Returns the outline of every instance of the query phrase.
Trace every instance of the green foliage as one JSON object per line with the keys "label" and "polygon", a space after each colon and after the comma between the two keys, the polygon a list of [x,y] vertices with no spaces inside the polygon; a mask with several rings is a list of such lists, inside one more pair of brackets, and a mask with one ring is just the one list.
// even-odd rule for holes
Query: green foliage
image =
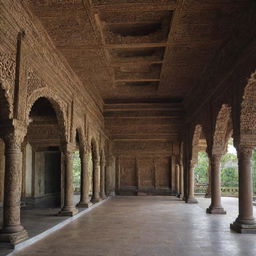
{"label": "green foliage", "polygon": [[[238,165],[237,154],[227,152],[222,158],[221,161],[221,182],[223,187],[237,187],[238,185]],[[198,184],[207,184],[208,182],[208,157],[206,153],[204,152],[199,152],[198,157],[198,163],[195,169],[195,183]],[[256,149],[254,149],[252,156],[252,164],[253,186],[253,190],[255,196],[256,194]]]}
{"label": "green foliage", "polygon": [[209,163],[207,153],[203,152],[199,152],[198,157],[198,161],[197,165],[194,170],[195,176],[195,183],[198,184],[207,184],[208,182],[208,161]]}
{"label": "green foliage", "polygon": [[76,191],[80,189],[80,185],[81,169],[81,163],[79,153],[79,151],[76,151],[73,155],[73,184]]}
{"label": "green foliage", "polygon": [[237,187],[238,185],[238,163],[236,154],[231,153],[227,153],[222,157],[221,162],[221,180],[222,186],[227,187]]}

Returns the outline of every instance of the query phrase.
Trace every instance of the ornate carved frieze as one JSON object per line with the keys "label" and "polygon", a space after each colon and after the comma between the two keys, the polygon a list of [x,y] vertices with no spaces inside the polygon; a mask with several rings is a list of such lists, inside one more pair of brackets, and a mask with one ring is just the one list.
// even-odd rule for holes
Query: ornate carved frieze
{"label": "ornate carved frieze", "polygon": [[46,86],[45,82],[41,79],[35,71],[30,68],[27,71],[26,78],[27,76],[27,96],[29,97],[33,92],[34,91],[38,89],[46,87]]}

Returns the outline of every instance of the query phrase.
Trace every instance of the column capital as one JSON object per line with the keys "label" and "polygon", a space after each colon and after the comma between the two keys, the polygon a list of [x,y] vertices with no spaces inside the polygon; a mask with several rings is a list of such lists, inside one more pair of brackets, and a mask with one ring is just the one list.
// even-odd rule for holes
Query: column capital
{"label": "column capital", "polygon": [[220,152],[215,152],[217,153],[213,153],[210,157],[210,159],[215,160],[216,160],[220,161],[222,156],[224,155]]}
{"label": "column capital", "polygon": [[20,149],[25,137],[27,133],[27,127],[22,123],[16,120],[17,121],[12,120],[12,123],[7,123],[7,124],[0,127],[2,135],[1,137],[2,137],[7,147],[11,147],[13,150],[16,149]]}
{"label": "column capital", "polygon": [[62,150],[62,152],[66,155],[73,154],[76,150],[76,145],[72,143],[63,142],[61,146]]}
{"label": "column capital", "polygon": [[252,155],[252,152],[254,147],[247,145],[239,145],[238,150],[238,158],[240,154],[247,155],[249,157],[253,156]]}

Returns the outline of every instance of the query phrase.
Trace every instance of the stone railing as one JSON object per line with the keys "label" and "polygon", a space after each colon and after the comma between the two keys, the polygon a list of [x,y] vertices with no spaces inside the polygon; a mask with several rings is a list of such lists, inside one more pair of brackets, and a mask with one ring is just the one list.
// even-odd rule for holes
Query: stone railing
{"label": "stone railing", "polygon": [[[238,186],[232,185],[234,186],[223,186],[221,187],[222,195],[223,196],[238,196]],[[208,184],[195,184],[195,194],[198,195],[202,195],[206,194],[208,186]]]}

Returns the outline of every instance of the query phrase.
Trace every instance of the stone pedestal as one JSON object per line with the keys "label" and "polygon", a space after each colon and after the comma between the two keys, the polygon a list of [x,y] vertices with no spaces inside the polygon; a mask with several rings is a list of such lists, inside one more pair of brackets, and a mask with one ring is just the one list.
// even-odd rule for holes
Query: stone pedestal
{"label": "stone pedestal", "polygon": [[194,165],[193,161],[190,161],[188,177],[188,198],[187,196],[186,203],[188,203],[193,204],[198,203],[198,202],[194,195]]}
{"label": "stone pedestal", "polygon": [[62,209],[59,213],[59,215],[64,216],[73,216],[78,213],[78,211],[76,207],[74,206],[73,197],[74,192],[73,187],[73,151],[69,151],[69,149],[68,148],[64,154],[65,156],[65,182],[64,201],[64,205]]}
{"label": "stone pedestal", "polygon": [[100,197],[100,165],[98,159],[94,159],[93,162],[93,193],[91,201],[92,203],[96,203],[100,201],[101,200]]}
{"label": "stone pedestal", "polygon": [[21,192],[22,170],[22,159],[21,144],[25,134],[21,134],[17,130],[13,131],[9,131],[4,137],[5,145],[5,169],[4,192],[3,217],[3,226],[0,232],[0,241],[13,245],[18,243],[22,241],[28,237],[27,232],[21,224],[20,217],[20,206]]}
{"label": "stone pedestal", "polygon": [[89,163],[90,152],[85,149],[81,153],[81,195],[79,203],[78,202],[77,207],[82,208],[88,208],[93,204],[90,202],[89,193],[89,186],[90,180],[88,167]]}
{"label": "stone pedestal", "polygon": [[239,179],[239,214],[235,222],[230,225],[230,228],[235,231],[241,233],[251,233],[256,234],[256,222],[253,215],[253,200],[252,179],[251,164],[252,148],[245,146],[240,146],[238,150],[238,157]]}
{"label": "stone pedestal", "polygon": [[215,154],[210,157],[211,171],[211,204],[207,210],[206,211],[207,213],[212,214],[226,214],[226,212],[223,208],[221,204],[221,191],[220,172],[220,166],[221,154]]}

